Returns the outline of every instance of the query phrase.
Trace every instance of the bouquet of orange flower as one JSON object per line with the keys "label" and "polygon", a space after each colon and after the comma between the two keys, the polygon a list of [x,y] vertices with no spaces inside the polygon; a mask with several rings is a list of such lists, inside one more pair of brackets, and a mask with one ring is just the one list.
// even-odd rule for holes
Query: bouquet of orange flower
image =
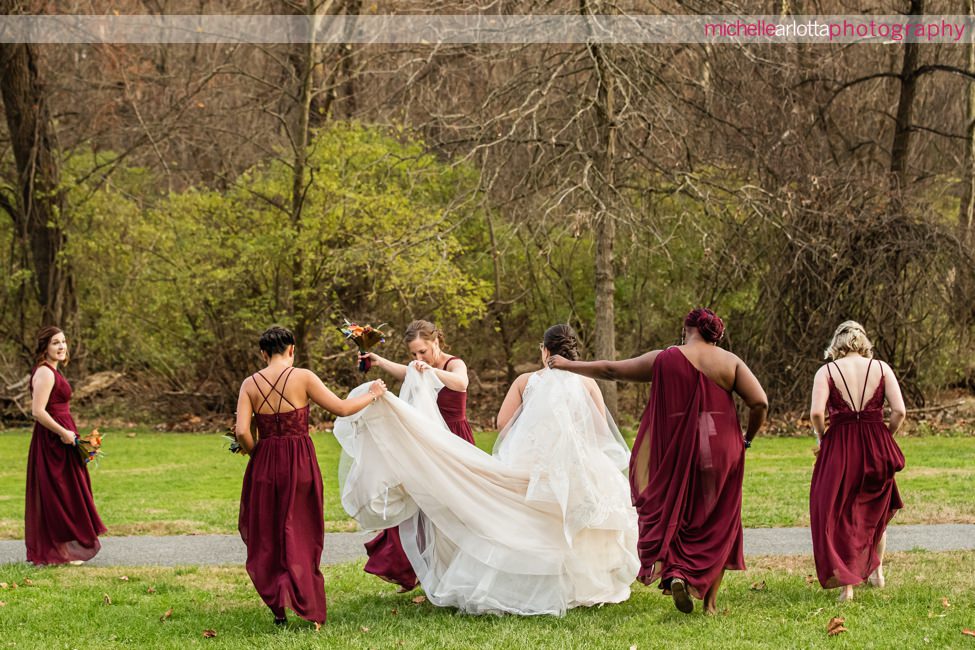
{"label": "bouquet of orange flower", "polygon": [[[360,354],[364,354],[372,347],[385,341],[386,334],[380,329],[386,325],[385,322],[378,327],[374,327],[368,324],[363,326],[357,324],[346,319],[343,326],[339,328],[345,337],[356,345]],[[369,359],[361,359],[359,365],[359,371],[364,372],[369,370],[371,364]]]}
{"label": "bouquet of orange flower", "polygon": [[87,464],[94,460],[97,467],[99,460],[105,455],[101,450],[102,440],[102,436],[96,427],[91,433],[84,437],[76,436],[75,445],[78,450],[84,464]]}

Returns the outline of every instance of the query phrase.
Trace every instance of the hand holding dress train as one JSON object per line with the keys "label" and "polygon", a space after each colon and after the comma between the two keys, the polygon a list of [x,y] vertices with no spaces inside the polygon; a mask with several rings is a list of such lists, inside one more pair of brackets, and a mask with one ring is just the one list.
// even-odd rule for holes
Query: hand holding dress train
{"label": "hand holding dress train", "polygon": [[636,514],[629,502],[628,487],[621,470],[628,453],[614,426],[595,407],[578,377],[550,370],[536,381],[517,418],[512,423],[495,458],[460,439],[445,426],[437,408],[433,374],[409,370],[401,394],[410,396],[411,403],[387,394],[367,411],[336,421],[335,434],[347,456],[341,497],[346,511],[365,527],[388,527],[399,522],[403,546],[432,604],[457,607],[468,613],[562,614],[570,607],[626,600],[639,565],[636,556]]}

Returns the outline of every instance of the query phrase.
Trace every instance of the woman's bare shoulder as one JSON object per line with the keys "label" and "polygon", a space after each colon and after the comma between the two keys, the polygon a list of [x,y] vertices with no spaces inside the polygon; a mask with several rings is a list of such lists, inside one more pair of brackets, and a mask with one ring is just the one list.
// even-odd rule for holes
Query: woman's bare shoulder
{"label": "woman's bare shoulder", "polygon": [[34,376],[54,377],[54,371],[51,367],[46,364],[39,364],[34,371]]}
{"label": "woman's bare shoulder", "polygon": [[37,381],[53,384],[55,381],[55,377],[54,370],[46,364],[41,364],[35,369],[32,377],[31,378],[31,386],[38,386]]}

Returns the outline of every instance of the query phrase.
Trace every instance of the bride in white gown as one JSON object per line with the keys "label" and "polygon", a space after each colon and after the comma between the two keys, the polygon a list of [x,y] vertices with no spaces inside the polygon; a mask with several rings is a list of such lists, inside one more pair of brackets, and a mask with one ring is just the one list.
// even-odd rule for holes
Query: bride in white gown
{"label": "bride in white gown", "polygon": [[[401,543],[430,601],[439,606],[453,606],[467,613],[564,614],[568,608],[625,601],[640,565],[636,553],[637,521],[624,474],[630,452],[604,407],[594,381],[563,371],[546,369],[520,376],[512,386],[499,415],[501,431],[492,456],[449,433],[438,412],[435,395],[442,385],[432,373],[421,373],[411,366],[398,398],[388,393],[367,409],[336,421],[335,434],[344,450],[340,476],[343,507],[366,529],[388,528],[399,523]],[[542,354],[573,355],[575,338],[569,326],[559,325],[547,330]]]}

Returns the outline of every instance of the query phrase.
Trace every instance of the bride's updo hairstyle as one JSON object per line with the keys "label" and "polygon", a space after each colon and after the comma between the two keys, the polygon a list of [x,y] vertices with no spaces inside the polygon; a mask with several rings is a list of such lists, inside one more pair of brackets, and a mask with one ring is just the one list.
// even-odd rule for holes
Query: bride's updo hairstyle
{"label": "bride's updo hairstyle", "polygon": [[849,320],[840,324],[835,331],[829,346],[824,352],[824,359],[835,360],[854,352],[866,357],[873,357],[873,347],[862,325],[855,321]]}
{"label": "bride's updo hairstyle", "polygon": [[414,320],[408,326],[404,334],[404,343],[407,345],[418,338],[431,342],[437,341],[442,350],[447,348],[443,332],[431,322],[424,320]]}
{"label": "bride's updo hairstyle", "polygon": [[543,337],[543,346],[553,355],[558,355],[570,360],[576,360],[579,358],[578,345],[578,339],[574,330],[567,324],[558,324],[547,329]]}
{"label": "bride's updo hairstyle", "polygon": [[688,313],[684,321],[684,326],[696,328],[704,339],[710,343],[717,343],[723,338],[725,327],[722,319],[715,314],[712,310],[705,308],[697,308]]}

